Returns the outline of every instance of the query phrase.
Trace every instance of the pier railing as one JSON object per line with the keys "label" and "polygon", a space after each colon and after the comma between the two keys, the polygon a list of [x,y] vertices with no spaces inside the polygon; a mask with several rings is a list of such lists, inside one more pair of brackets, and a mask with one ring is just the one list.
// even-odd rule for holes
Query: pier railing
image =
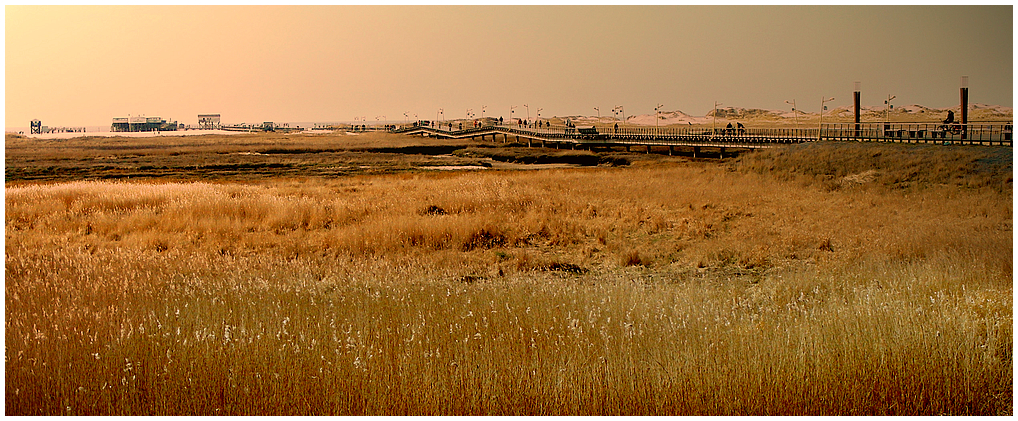
{"label": "pier railing", "polygon": [[[428,130],[439,134],[460,137],[468,137],[496,131],[502,134],[523,136],[561,142],[631,144],[635,145],[674,144],[694,142],[706,142],[722,144],[754,144],[797,143],[820,140],[895,142],[902,143],[940,143],[963,144],[1004,145],[1010,146],[1012,141],[1012,122],[988,122],[961,124],[926,123],[825,123],[821,127],[803,128],[749,128],[745,127],[723,128],[697,126],[681,127],[599,126],[593,130],[561,125],[485,124],[459,129],[459,124],[440,123],[435,126],[424,126]],[[417,129],[417,126],[393,126],[394,132],[404,132]]]}
{"label": "pier railing", "polygon": [[896,123],[840,123],[824,124],[822,138],[828,140],[841,140],[872,141],[910,143],[935,143],[948,142],[954,144],[966,144],[1011,145],[1013,130],[1011,122],[986,122],[962,124],[958,123],[945,124],[941,123]]}

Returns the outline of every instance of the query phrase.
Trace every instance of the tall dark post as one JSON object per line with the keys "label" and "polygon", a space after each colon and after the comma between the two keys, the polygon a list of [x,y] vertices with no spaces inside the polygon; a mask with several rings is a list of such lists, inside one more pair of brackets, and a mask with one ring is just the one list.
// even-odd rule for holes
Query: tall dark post
{"label": "tall dark post", "polygon": [[854,103],[855,111],[855,137],[858,138],[860,137],[860,100],[861,102],[860,82],[855,82]]}
{"label": "tall dark post", "polygon": [[961,80],[960,97],[960,109],[962,129],[961,134],[961,139],[963,140],[967,138],[967,116],[968,94],[968,76],[962,76]]}

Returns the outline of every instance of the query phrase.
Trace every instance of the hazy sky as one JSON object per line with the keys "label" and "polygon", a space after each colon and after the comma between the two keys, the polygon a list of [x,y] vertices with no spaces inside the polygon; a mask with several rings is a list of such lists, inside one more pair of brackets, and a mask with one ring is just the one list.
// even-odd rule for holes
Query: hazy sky
{"label": "hazy sky", "polygon": [[613,106],[624,105],[627,115],[652,113],[656,104],[702,117],[716,102],[744,108],[789,109],[783,101],[795,99],[801,111],[817,112],[822,95],[837,98],[828,106],[851,106],[855,81],[861,82],[863,105],[881,105],[889,93],[897,105],[918,104],[938,108],[958,105],[960,76],[969,75],[970,102],[1013,107],[1013,12],[1008,6],[283,6],[5,6],[6,127],[25,126],[35,117],[52,126],[108,125],[113,117],[144,114],[195,124],[199,113],[221,113],[224,123],[370,120],[383,115],[390,121],[404,121],[404,112],[431,120],[442,107],[447,118],[463,118],[469,108],[477,115],[509,117],[510,106],[517,106],[515,117],[537,116],[572,115],[610,115]]}

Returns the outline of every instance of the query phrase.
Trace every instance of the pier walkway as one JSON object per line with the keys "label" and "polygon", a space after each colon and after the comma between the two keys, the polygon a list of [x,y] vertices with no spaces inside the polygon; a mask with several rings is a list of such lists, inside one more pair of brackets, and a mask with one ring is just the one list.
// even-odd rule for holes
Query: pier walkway
{"label": "pier walkway", "polygon": [[437,127],[430,125],[390,125],[382,128],[394,133],[413,134],[458,139],[468,138],[485,140],[490,135],[492,141],[539,143],[543,146],[579,148],[625,146],[644,146],[648,148],[655,146],[668,146],[670,152],[676,147],[699,147],[756,149],[821,140],[943,144],[967,144],[1012,146],[1012,126],[1011,122],[958,124],[948,125],[933,123],[825,123],[820,129],[766,128],[737,128],[669,127],[665,128],[645,127],[599,127],[587,126],[571,127],[557,126],[529,127],[517,124],[501,124],[462,128],[458,123],[441,122]]}

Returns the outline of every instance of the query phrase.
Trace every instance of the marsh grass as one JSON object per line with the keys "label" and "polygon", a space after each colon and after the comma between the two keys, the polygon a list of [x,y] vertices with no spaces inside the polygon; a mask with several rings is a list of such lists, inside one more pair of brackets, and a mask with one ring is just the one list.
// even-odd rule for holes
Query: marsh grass
{"label": "marsh grass", "polygon": [[477,160],[434,158],[427,154],[443,153],[477,144],[466,140],[417,139],[383,133],[344,134],[340,132],[326,135],[280,134],[271,133],[140,138],[108,138],[86,137],[61,140],[33,139],[7,134],[5,146],[6,182],[70,181],[86,179],[136,179],[152,178],[164,181],[221,180],[243,181],[272,179],[278,177],[335,176],[399,172],[422,166],[437,165],[478,165]]}
{"label": "marsh grass", "polygon": [[736,165],[740,170],[774,174],[783,179],[794,179],[810,184],[818,184],[829,190],[867,185],[906,189],[912,187],[922,188],[940,184],[971,188],[989,187],[1003,193],[1010,192],[1013,180],[1013,156],[1011,147],[945,147],[937,145],[908,145],[884,143],[834,142],[809,142],[788,147],[765,150],[755,154],[746,155]]}
{"label": "marsh grass", "polygon": [[1010,190],[989,182],[882,184],[879,178],[834,189],[800,178],[809,172],[784,166],[808,161],[810,151],[783,161],[765,155],[741,160],[742,168],[700,164],[648,164],[635,167],[484,173],[405,174],[247,183],[178,183],[76,182],[6,187],[6,414],[298,415],[302,414],[523,415],[606,414],[647,415],[835,414],[850,415],[1012,414],[1012,214]]}

